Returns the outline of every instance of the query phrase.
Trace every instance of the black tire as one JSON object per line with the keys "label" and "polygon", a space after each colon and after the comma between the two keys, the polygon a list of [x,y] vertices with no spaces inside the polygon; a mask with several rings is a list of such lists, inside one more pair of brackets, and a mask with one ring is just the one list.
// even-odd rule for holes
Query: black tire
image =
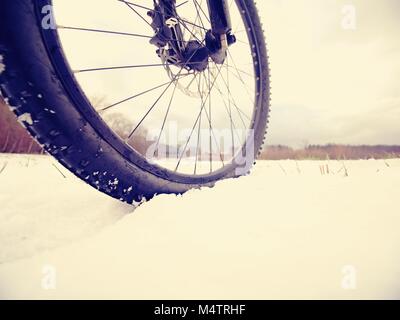
{"label": "black tire", "polygon": [[[156,168],[137,154],[124,152],[123,148],[118,147],[121,142],[112,131],[105,129],[101,131],[93,124],[103,120],[92,110],[84,109],[77,103],[74,90],[79,93],[80,88],[74,88],[64,81],[63,70],[55,68],[53,59],[55,55],[63,56],[61,46],[56,43],[50,45],[44,41],[42,29],[38,17],[41,7],[50,2],[45,0],[3,0],[1,4],[0,17],[0,46],[1,64],[5,66],[0,75],[0,83],[1,93],[31,134],[45,149],[50,154],[77,176],[99,190],[113,197],[129,203],[140,201],[161,193],[183,193],[192,188],[203,186],[211,186],[219,180],[238,176],[237,171],[238,165],[231,164],[211,177],[176,176],[170,172]],[[245,0],[237,0],[238,4],[242,7],[244,15],[252,27],[251,32],[256,44],[254,50],[259,66],[259,97],[254,119],[254,152],[258,153],[263,143],[268,119],[270,94],[269,85],[269,71],[265,41],[257,11],[253,1]],[[247,173],[254,161],[242,171]]]}

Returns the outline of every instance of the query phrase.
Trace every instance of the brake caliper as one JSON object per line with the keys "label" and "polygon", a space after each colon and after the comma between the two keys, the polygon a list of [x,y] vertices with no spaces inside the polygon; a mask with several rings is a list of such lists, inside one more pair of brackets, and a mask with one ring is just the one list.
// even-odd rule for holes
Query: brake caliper
{"label": "brake caliper", "polygon": [[[153,11],[148,12],[148,14],[153,20],[151,25],[156,33],[150,41],[150,43],[158,47],[157,52],[158,56],[172,64],[189,70],[204,71],[207,67],[209,54],[208,49],[196,40],[184,41],[183,35],[178,17],[175,17],[165,14],[165,8],[161,8],[163,5],[156,5]],[[171,12],[171,8],[169,8],[168,12]]]}

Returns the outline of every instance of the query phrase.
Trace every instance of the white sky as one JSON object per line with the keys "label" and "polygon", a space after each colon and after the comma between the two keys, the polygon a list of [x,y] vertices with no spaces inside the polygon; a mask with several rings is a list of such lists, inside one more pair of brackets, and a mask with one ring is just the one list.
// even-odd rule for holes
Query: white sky
{"label": "white sky", "polygon": [[[355,0],[351,1],[333,0],[268,0],[258,2],[265,28],[271,57],[273,105],[269,140],[270,144],[280,143],[301,146],[308,143],[400,144],[400,40],[400,2],[396,0]],[[356,30],[347,30],[342,28],[343,14],[343,6],[353,4],[356,11]]]}

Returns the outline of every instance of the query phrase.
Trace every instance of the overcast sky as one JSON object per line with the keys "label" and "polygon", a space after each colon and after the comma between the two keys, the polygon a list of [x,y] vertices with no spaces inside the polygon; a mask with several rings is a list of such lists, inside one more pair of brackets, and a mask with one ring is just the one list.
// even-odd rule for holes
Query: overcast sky
{"label": "overcast sky", "polygon": [[[269,139],[270,144],[280,143],[301,146],[307,143],[400,144],[400,139],[400,14],[400,0],[356,0],[352,1],[330,0],[269,0],[258,2],[266,33],[271,58],[273,106]],[[348,5],[353,5],[356,13],[355,29],[342,27],[348,25],[349,9]]]}

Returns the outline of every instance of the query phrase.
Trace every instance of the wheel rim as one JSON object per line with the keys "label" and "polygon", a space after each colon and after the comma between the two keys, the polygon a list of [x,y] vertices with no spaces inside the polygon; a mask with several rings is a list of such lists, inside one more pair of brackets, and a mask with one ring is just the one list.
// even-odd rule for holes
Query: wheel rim
{"label": "wheel rim", "polygon": [[[232,46],[228,52],[226,63],[222,66],[211,63],[205,72],[188,74],[183,77],[188,82],[171,81],[171,74],[162,69],[167,67],[154,53],[155,48],[146,42],[153,34],[149,28],[147,35],[136,28],[97,28],[87,24],[69,23],[60,16],[59,12],[65,10],[65,6],[60,6],[58,1],[53,1],[55,18],[59,25],[55,32],[44,32],[46,42],[50,45],[52,41],[61,41],[63,48],[62,56],[52,60],[64,78],[69,71],[70,78],[69,89],[78,83],[81,89],[75,92],[81,106],[93,118],[93,111],[101,116],[102,121],[94,121],[96,129],[109,135],[111,131],[103,126],[114,127],[111,144],[132,162],[154,174],[180,182],[203,183],[220,179],[236,165],[234,160],[242,150],[257,119],[257,109],[260,104],[260,80],[261,76],[260,63],[256,39],[245,5],[240,1],[230,1],[231,11],[236,13],[234,32],[238,39],[238,46],[247,47],[247,61],[241,64],[250,68],[244,69],[234,58],[245,49],[235,50]],[[75,45],[69,43],[72,32],[79,32],[87,35],[100,34],[112,44],[110,36],[139,39],[153,51],[152,61],[148,63],[124,64],[101,67],[81,67],[74,57],[78,51]],[[140,69],[152,70],[152,75],[167,77],[168,81],[161,79],[152,82],[156,85],[144,84],[132,94],[120,99],[109,98],[100,108],[88,110],[88,106],[82,106],[87,97],[92,97],[92,104],[96,104],[93,97],[100,98],[91,92],[90,84],[94,76],[107,85],[107,78],[115,79],[110,73],[120,72],[129,82],[138,78],[133,71]],[[185,28],[192,38],[197,37],[208,28],[204,6],[201,0],[192,0],[191,5],[198,8],[193,19],[186,12],[182,11],[186,24]],[[182,130],[176,129],[172,134],[183,137],[177,144],[178,148],[172,152],[165,147],[164,138],[168,139],[171,128],[166,127],[171,124],[180,125],[186,121],[172,116],[171,108],[176,108],[176,115],[180,115],[189,109],[189,114],[194,117],[193,125],[184,125]],[[137,140],[136,134],[143,124],[160,134],[149,142],[154,147],[144,155],[136,144],[127,143],[126,138]],[[121,107],[125,108],[124,116],[131,111],[141,119],[127,124],[130,129],[129,134],[116,132],[112,120],[121,126],[121,118],[115,119],[115,113],[109,112]],[[133,2],[112,1],[128,8],[145,26],[144,18],[139,9],[146,10],[151,8],[138,5]],[[251,79],[253,86],[238,86],[243,89],[242,94],[248,100],[247,104],[250,108],[243,110],[244,102],[238,102],[232,83],[246,84],[251,82],[246,79]],[[143,103],[142,113],[137,108],[139,98],[151,95],[157,93],[152,103]],[[223,134],[216,132],[216,117],[223,113],[228,121],[219,125],[219,130],[224,130]],[[170,159],[154,159],[163,143]],[[163,109],[162,117],[154,117],[153,123],[158,122],[158,127],[152,124],[148,117],[157,109]],[[191,104],[183,102],[172,104],[177,100],[177,92],[187,97],[185,101],[198,100]],[[175,76],[181,71],[173,66],[167,66]],[[200,96],[193,98],[183,89],[187,88]],[[211,102],[219,99],[219,115]],[[223,143],[232,142],[222,147],[218,142],[222,135]],[[183,9],[189,2],[183,2],[177,10]],[[37,1],[43,5],[51,1]],[[209,151],[204,154],[201,150],[206,150],[208,144]],[[237,129],[239,122],[243,125],[241,129]],[[186,136],[180,132],[188,131]],[[191,153],[187,158],[188,149]]]}

